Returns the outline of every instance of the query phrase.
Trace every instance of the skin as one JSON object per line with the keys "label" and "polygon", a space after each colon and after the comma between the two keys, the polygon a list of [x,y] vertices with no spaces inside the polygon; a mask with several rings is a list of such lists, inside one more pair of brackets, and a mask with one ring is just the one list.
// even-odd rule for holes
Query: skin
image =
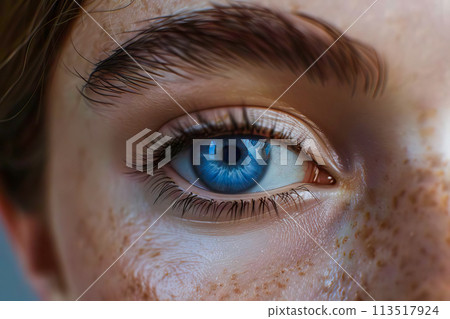
{"label": "skin", "polygon": [[[99,300],[280,300],[429,300],[450,298],[450,211],[449,207],[450,169],[450,97],[447,92],[450,85],[450,67],[447,62],[450,49],[449,21],[450,6],[443,1],[388,1],[380,0],[348,31],[348,35],[373,47],[388,65],[389,75],[383,95],[375,99],[360,94],[352,95],[333,81],[324,86],[315,85],[306,80],[299,81],[273,108],[298,116],[304,116],[319,126],[341,160],[348,159],[350,164],[329,170],[340,183],[330,191],[317,187],[315,193],[322,203],[303,212],[289,206],[280,216],[222,224],[201,224],[165,215],[128,250],[129,245],[165,211],[170,202],[154,205],[144,185],[124,175],[124,141],[144,128],[158,130],[165,122],[185,114],[158,87],[152,88],[138,96],[129,95],[120,99],[121,106],[114,110],[93,111],[76,91],[84,82],[67,70],[75,68],[83,74],[89,74],[92,66],[75,51],[72,42],[83,57],[94,61],[106,57],[104,52],[117,46],[88,16],[84,15],[75,22],[55,64],[47,91],[48,149],[46,192],[46,222],[54,250],[53,272],[33,272],[34,282],[45,298],[77,299],[122,253],[126,252],[81,298]],[[191,81],[168,81],[163,84],[189,112],[212,108],[225,99],[227,105],[251,105],[268,106],[296,79],[294,75],[262,68],[252,69],[227,70],[227,78],[195,78]],[[201,8],[209,6],[204,1],[139,1],[124,9],[93,15],[105,29],[122,42],[130,36],[120,32],[135,29],[139,20],[171,13],[182,8]],[[372,1],[258,1],[259,4],[289,12],[301,11],[322,19],[344,31],[370,5]],[[94,9],[109,9],[122,6],[118,1],[106,1]],[[22,243],[24,264],[36,263]]]}

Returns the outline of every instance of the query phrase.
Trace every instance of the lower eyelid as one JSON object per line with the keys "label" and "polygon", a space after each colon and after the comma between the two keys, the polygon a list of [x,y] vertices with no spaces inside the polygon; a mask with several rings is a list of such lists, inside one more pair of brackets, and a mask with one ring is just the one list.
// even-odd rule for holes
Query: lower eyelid
{"label": "lower eyelid", "polygon": [[[191,192],[184,194],[182,193],[191,185],[185,181],[176,184],[171,180],[170,175],[160,171],[148,182],[152,185],[158,185],[158,187],[150,189],[152,196],[156,198],[156,204],[162,204],[163,207],[173,204],[172,208],[169,215],[174,217],[196,222],[219,223],[226,223],[238,221],[267,219],[270,218],[286,218],[288,214],[296,215],[306,213],[312,209],[318,207],[322,202],[317,195],[321,194],[321,198],[326,198],[327,194],[332,195],[336,190],[334,185],[322,187],[304,184],[290,185],[281,189],[269,191],[269,197],[265,192],[257,193],[250,193],[238,195],[227,195],[211,193],[207,191],[196,188],[190,188]],[[166,188],[170,189],[169,195],[160,193],[160,190]],[[161,184],[161,180],[166,181]],[[250,209],[253,205],[255,209]],[[242,210],[243,204],[245,209]]]}

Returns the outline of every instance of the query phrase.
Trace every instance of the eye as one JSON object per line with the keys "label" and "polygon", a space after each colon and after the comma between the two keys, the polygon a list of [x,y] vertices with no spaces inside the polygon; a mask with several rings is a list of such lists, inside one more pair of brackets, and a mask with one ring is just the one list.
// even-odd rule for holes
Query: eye
{"label": "eye", "polygon": [[[255,107],[227,107],[208,110],[192,114],[199,124],[195,124],[189,115],[171,121],[161,128],[158,132],[172,137],[170,143],[155,153],[164,155],[169,145],[172,153],[170,162],[148,179],[150,191],[155,193],[156,201],[166,201],[175,215],[188,219],[214,222],[250,218],[274,211],[278,214],[279,204],[294,209],[304,209],[305,198],[316,199],[309,187],[333,187],[337,180],[327,171],[323,158],[327,159],[334,152],[322,152],[325,148],[317,136],[305,122],[283,112]],[[157,167],[160,159],[157,154],[150,165]]]}
{"label": "eye", "polygon": [[[204,142],[200,147],[188,147],[177,155],[172,161],[171,166],[178,174],[190,183],[198,179],[197,185],[208,191],[225,194],[258,193],[263,189],[267,191],[297,183],[334,184],[334,178],[312,161],[301,157],[306,155],[298,152],[281,143],[272,145],[270,140],[261,136],[226,135],[213,138],[215,139],[197,140]],[[198,160],[194,161],[197,156]]]}

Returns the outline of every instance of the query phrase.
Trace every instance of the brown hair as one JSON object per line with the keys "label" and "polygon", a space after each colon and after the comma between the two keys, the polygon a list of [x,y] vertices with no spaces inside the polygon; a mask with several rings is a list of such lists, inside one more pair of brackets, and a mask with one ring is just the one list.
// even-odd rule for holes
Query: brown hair
{"label": "brown hair", "polygon": [[1,185],[13,201],[26,209],[35,209],[43,195],[38,190],[42,189],[42,181],[44,165],[45,145],[43,137],[44,108],[42,104],[46,78],[56,56],[57,52],[70,23],[78,14],[80,10],[79,6],[72,0],[43,0],[39,1],[19,0],[1,0],[0,5],[0,69],[1,73],[0,82],[0,179]]}

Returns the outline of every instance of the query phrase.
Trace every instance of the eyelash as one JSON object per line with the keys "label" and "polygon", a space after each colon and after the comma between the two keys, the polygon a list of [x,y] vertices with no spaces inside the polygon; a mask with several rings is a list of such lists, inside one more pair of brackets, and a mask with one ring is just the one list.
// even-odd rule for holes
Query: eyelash
{"label": "eyelash", "polygon": [[178,211],[180,216],[184,217],[189,211],[189,215],[203,217],[208,216],[208,219],[216,220],[225,215],[230,220],[238,220],[243,218],[263,216],[273,210],[278,217],[279,213],[278,204],[280,201],[288,205],[295,205],[295,209],[300,209],[304,201],[303,192],[309,192],[314,198],[315,196],[307,186],[302,185],[284,192],[275,194],[270,196],[264,196],[256,199],[242,200],[217,201],[213,199],[203,198],[192,192],[187,193],[183,195],[183,190],[170,178],[161,171],[159,171],[152,177],[149,191],[155,194],[156,198],[154,204],[170,197],[175,197],[177,198],[172,206],[172,210]]}
{"label": "eyelash", "polygon": [[[176,198],[171,209],[179,212],[179,216],[183,217],[188,213],[193,216],[206,217],[217,221],[221,216],[226,216],[228,220],[236,220],[244,218],[262,216],[273,211],[279,216],[278,204],[281,202],[287,205],[295,205],[296,210],[300,208],[304,201],[302,194],[306,192],[316,198],[313,192],[305,185],[301,185],[283,192],[254,199],[228,200],[220,201],[202,197],[192,192],[185,193],[162,169],[157,169],[157,165],[165,156],[165,150],[169,145],[171,149],[171,157],[175,156],[188,145],[189,141],[198,138],[211,138],[225,134],[253,134],[263,136],[270,139],[292,139],[292,129],[279,132],[274,131],[278,120],[273,119],[266,128],[256,123],[252,126],[244,107],[243,111],[243,122],[238,124],[232,112],[225,114],[230,117],[231,126],[227,126],[225,122],[219,123],[208,121],[197,113],[196,119],[201,128],[185,127],[178,123],[174,129],[177,137],[168,142],[155,151],[152,163],[155,174],[151,176],[136,170],[129,173],[138,178],[145,184],[148,191],[155,196],[154,204],[169,198]],[[300,152],[302,143],[307,136],[297,139],[297,146],[293,146],[296,151]],[[148,171],[145,163],[142,170]],[[148,163],[144,155],[143,162]]]}

